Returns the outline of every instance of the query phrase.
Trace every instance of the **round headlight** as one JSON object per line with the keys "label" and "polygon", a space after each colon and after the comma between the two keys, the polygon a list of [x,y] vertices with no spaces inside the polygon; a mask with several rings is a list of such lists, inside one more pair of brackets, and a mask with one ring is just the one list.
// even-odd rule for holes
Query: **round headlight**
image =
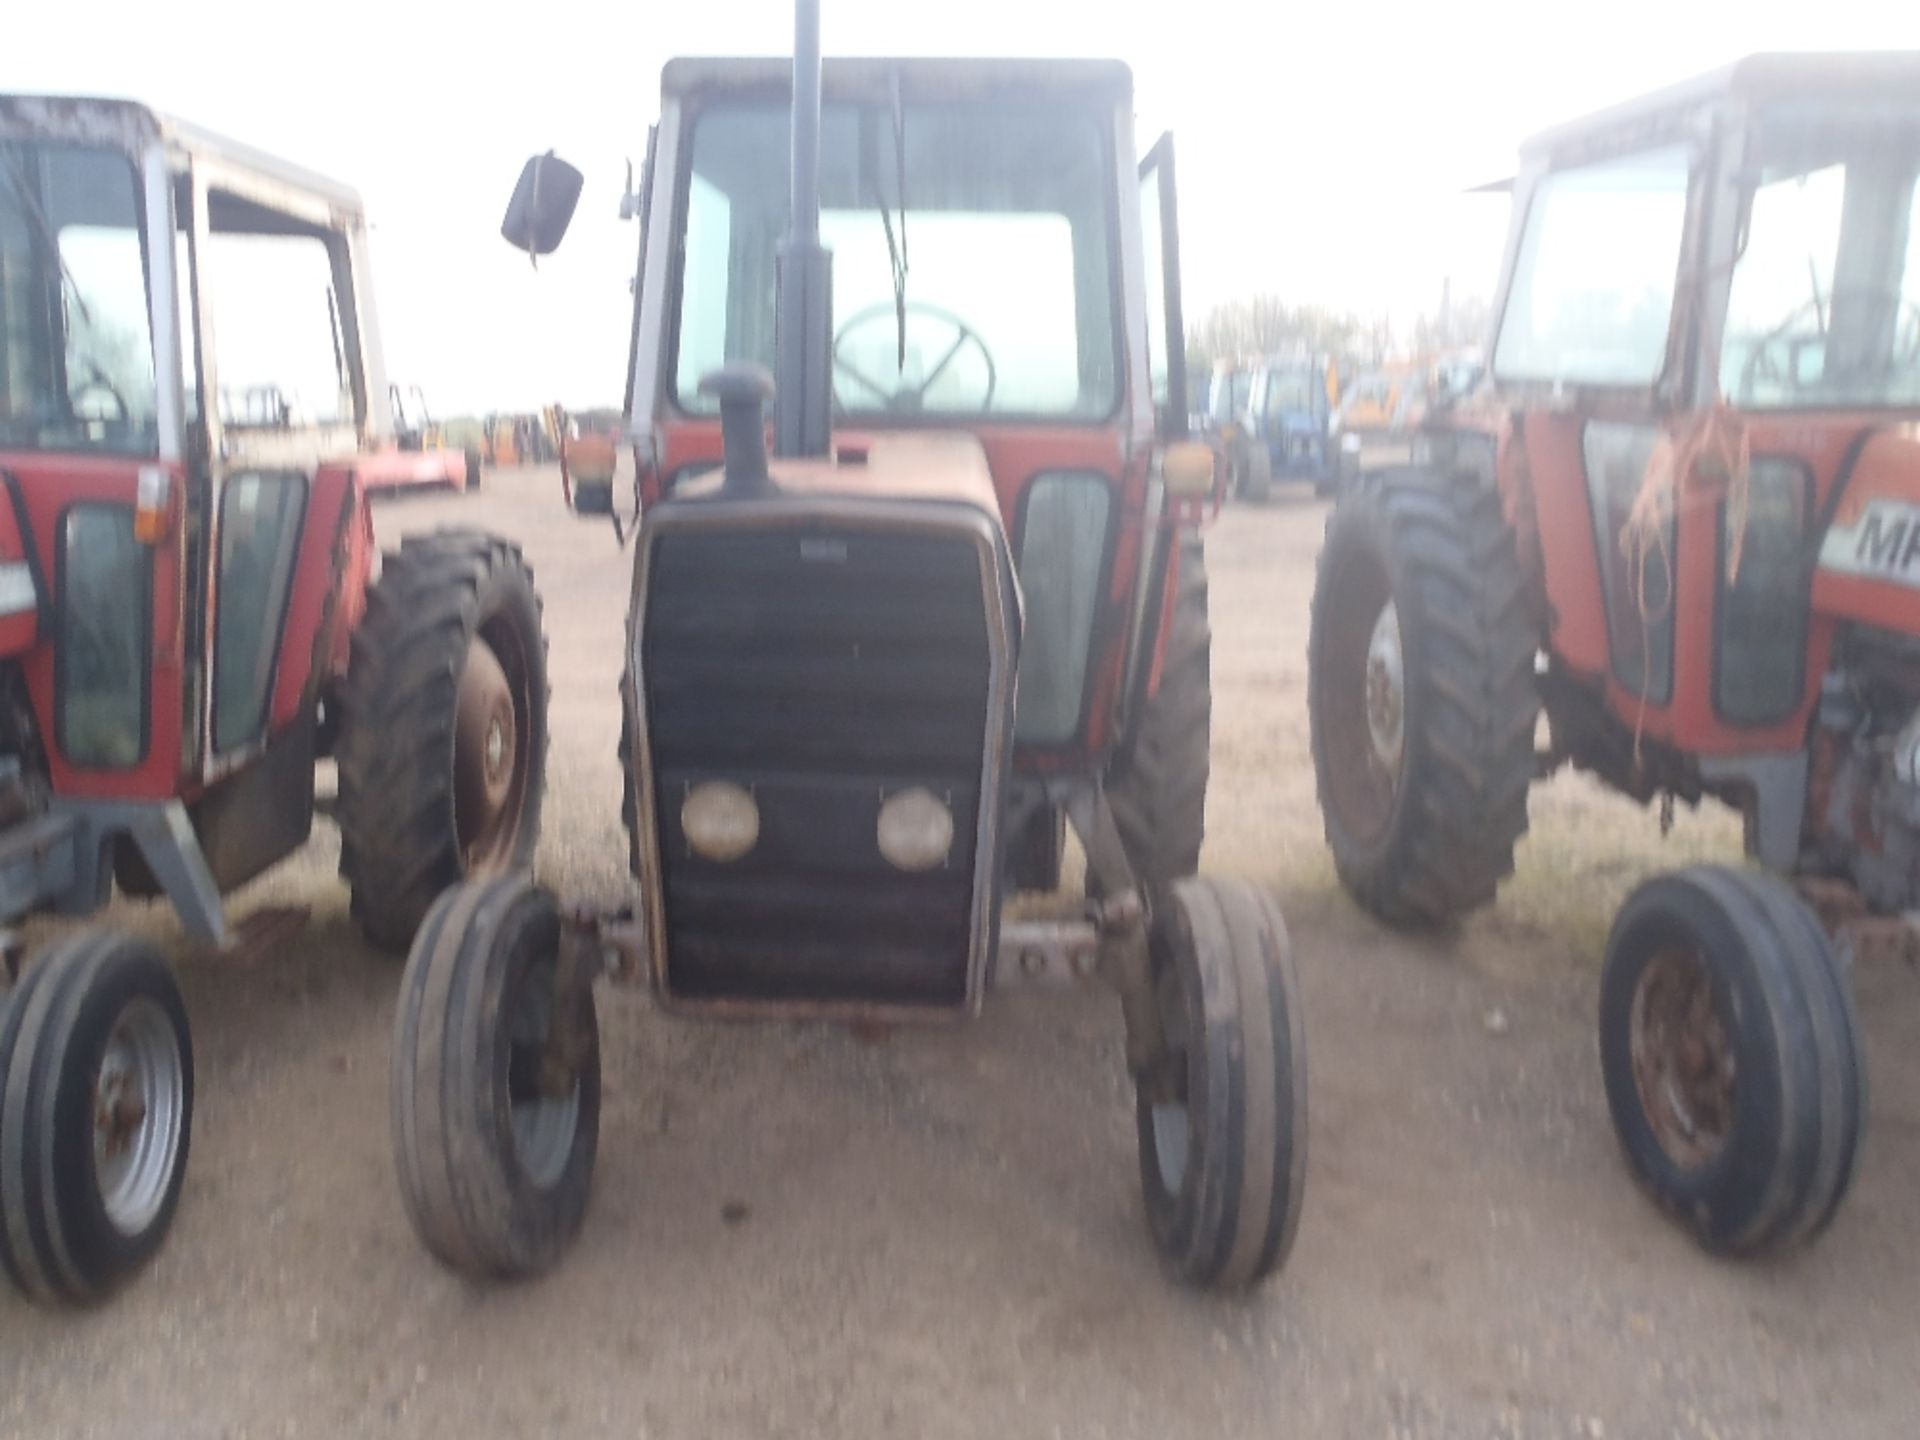
{"label": "round headlight", "polygon": [[751,791],[730,781],[708,781],[694,786],[687,794],[681,810],[681,830],[692,850],[703,858],[718,862],[731,862],[748,854],[758,841],[759,811]]}
{"label": "round headlight", "polygon": [[918,872],[936,868],[945,862],[953,845],[954,825],[951,811],[943,801],[924,787],[912,787],[889,796],[880,806],[876,831],[879,850],[888,862],[903,871]]}

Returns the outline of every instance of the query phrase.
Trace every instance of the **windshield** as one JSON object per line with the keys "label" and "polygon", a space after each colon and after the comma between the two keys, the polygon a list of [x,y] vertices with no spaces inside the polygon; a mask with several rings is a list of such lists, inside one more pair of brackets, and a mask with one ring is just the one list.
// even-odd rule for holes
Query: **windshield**
{"label": "windshield", "polygon": [[1916,205],[1916,173],[1920,171],[1920,110],[1908,109],[1847,118],[1809,108],[1783,109],[1764,118],[1756,132],[1751,205],[1744,244],[1733,273],[1720,369],[1721,391],[1744,408],[1920,406],[1920,205]]}
{"label": "windshield", "polygon": [[[1101,111],[1059,103],[997,99],[992,103],[827,104],[822,121],[821,240],[833,255],[834,400],[843,414],[1105,418],[1118,399],[1113,227],[1114,183]],[[694,124],[685,214],[673,396],[684,410],[712,412],[714,402],[696,392],[700,376],[730,360],[774,364],[775,254],[789,223],[789,115],[784,104],[744,102],[702,108]]]}
{"label": "windshield", "polygon": [[0,445],[16,448],[146,454],[157,450],[156,397],[134,168],[123,152],[66,144],[0,141]]}
{"label": "windshield", "polygon": [[1311,411],[1314,407],[1314,376],[1306,369],[1283,369],[1269,372],[1267,393],[1265,401],[1267,410],[1271,413],[1285,414]]}

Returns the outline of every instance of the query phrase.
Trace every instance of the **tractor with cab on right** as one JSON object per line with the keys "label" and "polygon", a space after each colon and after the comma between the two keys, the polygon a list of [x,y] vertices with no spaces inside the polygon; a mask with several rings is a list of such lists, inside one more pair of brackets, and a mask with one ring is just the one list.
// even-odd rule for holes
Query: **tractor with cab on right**
{"label": "tractor with cab on right", "polygon": [[1909,946],[1920,893],[1920,53],[1761,57],[1539,136],[1522,149],[1486,379],[1472,397],[1438,407],[1417,436],[1412,465],[1363,475],[1343,491],[1327,527],[1311,622],[1309,701],[1318,793],[1339,877],[1363,907],[1398,927],[1440,926],[1490,901],[1512,868],[1532,782],[1568,762],[1641,802],[1720,800],[1741,812],[1752,866],[1694,865],[1641,883],[1614,921],[1599,986],[1599,1044],[1607,1103],[1635,1177],[1716,1253],[1765,1254],[1815,1237],[1834,1217],[1857,1167],[1865,1108],[1864,1050],[1850,987],[1849,958],[1889,942]]}

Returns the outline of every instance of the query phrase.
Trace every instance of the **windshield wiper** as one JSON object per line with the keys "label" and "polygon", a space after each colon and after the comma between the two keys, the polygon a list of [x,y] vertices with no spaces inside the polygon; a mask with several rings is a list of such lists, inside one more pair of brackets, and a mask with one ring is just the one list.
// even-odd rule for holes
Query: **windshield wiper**
{"label": "windshield wiper", "polygon": [[894,146],[896,197],[899,219],[897,238],[892,216],[879,183],[877,157],[872,158],[874,192],[879,199],[879,211],[888,248],[892,276],[897,326],[897,371],[904,373],[906,341],[906,284],[908,271],[906,221],[906,161],[903,106],[899,73],[896,69],[891,76],[891,122]]}

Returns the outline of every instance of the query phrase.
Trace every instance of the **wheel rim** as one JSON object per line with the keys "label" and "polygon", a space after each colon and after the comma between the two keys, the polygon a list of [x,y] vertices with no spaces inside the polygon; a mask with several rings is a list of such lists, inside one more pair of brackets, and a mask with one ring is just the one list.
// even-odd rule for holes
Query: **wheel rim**
{"label": "wheel rim", "polygon": [[1150,1104],[1149,1115],[1154,1140],[1154,1156],[1162,1185],[1171,1198],[1180,1195],[1188,1172],[1193,1128],[1190,1112],[1192,1091],[1190,1075],[1192,1036],[1186,999],[1176,964],[1165,964],[1155,976],[1156,1004],[1166,1053],[1164,1073],[1175,1094]]}
{"label": "wheel rim", "polygon": [[1663,1152],[1678,1166],[1692,1170],[1711,1163],[1725,1147],[1734,1121],[1737,1076],[1734,1050],[1714,1000],[1711,973],[1696,949],[1666,948],[1653,955],[1637,981],[1630,1010],[1629,1053],[1638,1097],[1647,1123]]}
{"label": "wheel rim", "polygon": [[528,721],[530,709],[523,658],[506,635],[482,632],[470,644],[457,690],[455,730],[455,822],[461,853],[470,876],[496,873],[510,863],[516,848],[525,804],[530,740]]}
{"label": "wheel rim", "polygon": [[1402,630],[1385,572],[1376,565],[1356,562],[1330,577],[1327,591],[1317,600],[1317,623],[1322,626],[1316,674],[1312,678],[1317,749],[1321,757],[1322,801],[1354,840],[1367,845],[1381,840],[1389,830],[1406,763],[1407,703],[1406,669]]}
{"label": "wheel rim", "polygon": [[1390,598],[1378,615],[1369,640],[1366,663],[1365,702],[1369,734],[1377,760],[1391,783],[1397,783],[1404,746],[1404,668],[1396,606]]}
{"label": "wheel rim", "polygon": [[137,1236],[153,1222],[165,1202],[174,1175],[184,1116],[184,1068],[178,1039],[170,1017],[156,1001],[139,996],[121,1011],[104,1047],[93,1085],[93,1153],[95,1180],[107,1218],[125,1237]]}
{"label": "wheel rim", "polygon": [[1191,1130],[1187,1106],[1179,1103],[1162,1103],[1151,1106],[1150,1114],[1154,1137],[1156,1161],[1163,1186],[1171,1196],[1179,1194],[1186,1178]]}
{"label": "wheel rim", "polygon": [[564,1095],[551,1095],[543,1075],[554,1006],[552,971],[543,967],[526,973],[517,991],[511,1011],[509,1046],[508,1093],[514,1148],[519,1164],[536,1186],[549,1189],[560,1179],[572,1153],[579,1120],[580,1088],[577,1077]]}

